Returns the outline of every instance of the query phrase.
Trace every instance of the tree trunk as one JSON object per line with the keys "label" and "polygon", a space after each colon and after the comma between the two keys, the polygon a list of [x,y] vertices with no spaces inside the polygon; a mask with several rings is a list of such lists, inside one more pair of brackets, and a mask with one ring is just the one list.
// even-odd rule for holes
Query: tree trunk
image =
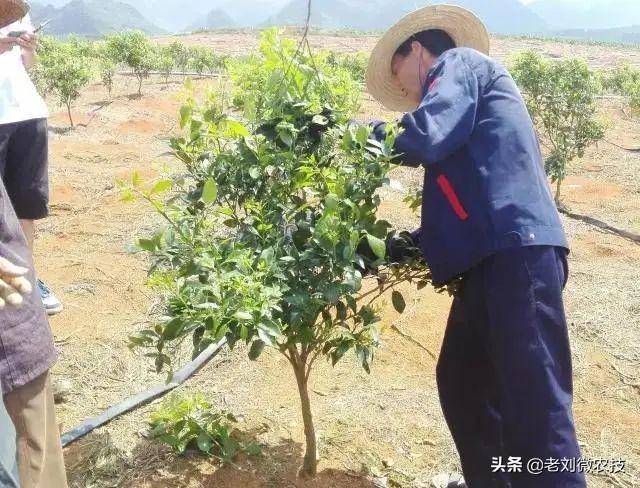
{"label": "tree trunk", "polygon": [[556,189],[555,200],[556,206],[560,206],[560,198],[561,192],[560,194],[561,189],[562,179],[559,178],[556,182]]}
{"label": "tree trunk", "polygon": [[70,121],[71,128],[74,128],[74,123],[72,117],[70,105],[70,103],[68,103],[66,104],[68,112],[68,116]]}
{"label": "tree trunk", "polygon": [[294,368],[300,397],[306,443],[306,450],[302,466],[299,473],[302,478],[312,478],[316,476],[318,460],[317,451],[317,444],[308,389],[308,381],[306,377],[306,364],[295,364]]}
{"label": "tree trunk", "polygon": [[141,90],[143,81],[143,79],[142,77],[138,77],[139,84],[138,93],[139,96],[142,96]]}

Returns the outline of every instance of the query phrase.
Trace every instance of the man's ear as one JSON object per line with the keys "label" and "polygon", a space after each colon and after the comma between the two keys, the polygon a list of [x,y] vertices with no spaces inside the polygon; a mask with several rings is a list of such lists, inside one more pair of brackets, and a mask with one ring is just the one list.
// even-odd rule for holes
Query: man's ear
{"label": "man's ear", "polygon": [[412,53],[419,56],[422,56],[422,52],[424,48],[420,42],[416,40],[414,40],[411,45],[412,49]]}

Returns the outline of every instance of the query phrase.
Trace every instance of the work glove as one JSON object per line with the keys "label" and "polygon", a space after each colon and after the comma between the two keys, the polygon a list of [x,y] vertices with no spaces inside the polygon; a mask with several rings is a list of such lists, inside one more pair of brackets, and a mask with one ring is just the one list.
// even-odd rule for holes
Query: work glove
{"label": "work glove", "polygon": [[373,129],[370,138],[380,142],[384,141],[386,138],[386,127],[387,123],[383,121],[376,120],[369,122],[362,121],[355,119],[351,119],[347,122],[347,126],[350,127],[368,126]]}
{"label": "work glove", "polygon": [[386,240],[387,255],[386,259],[389,264],[405,264],[422,259],[422,252],[420,248],[420,229],[412,232],[404,231],[390,233]]}
{"label": "work glove", "polygon": [[[386,256],[384,262],[385,265],[400,265],[407,264],[422,258],[422,253],[420,249],[420,229],[412,232],[403,231],[401,232],[391,232],[386,239]],[[378,267],[373,265],[379,260],[364,238],[360,243],[356,251],[362,258],[364,263],[364,268],[360,270],[364,276],[373,274],[377,274]]]}

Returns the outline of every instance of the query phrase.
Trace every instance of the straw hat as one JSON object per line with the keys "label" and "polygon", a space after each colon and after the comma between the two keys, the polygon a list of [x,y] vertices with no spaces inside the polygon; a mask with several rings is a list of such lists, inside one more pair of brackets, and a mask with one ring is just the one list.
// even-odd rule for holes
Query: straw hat
{"label": "straw hat", "polygon": [[422,31],[432,29],[439,29],[448,33],[458,47],[470,47],[488,55],[489,49],[489,35],[486,28],[482,22],[474,13],[461,7],[450,5],[434,5],[419,9],[405,16],[386,32],[379,41],[371,54],[366,75],[366,84],[370,94],[390,110],[399,111],[409,111],[415,109],[415,104],[410,101],[403,90],[395,81],[391,70],[392,58],[398,48],[410,37]]}
{"label": "straw hat", "polygon": [[26,2],[22,0],[0,0],[0,28],[4,27],[16,21],[21,19],[29,12],[30,8]]}

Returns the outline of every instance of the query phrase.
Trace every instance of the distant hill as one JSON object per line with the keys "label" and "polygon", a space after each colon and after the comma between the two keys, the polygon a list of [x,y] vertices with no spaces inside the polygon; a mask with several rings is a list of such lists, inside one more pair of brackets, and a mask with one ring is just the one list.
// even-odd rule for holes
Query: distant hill
{"label": "distant hill", "polygon": [[[327,0],[312,7],[311,24],[317,27],[330,28],[348,28],[362,30],[381,30],[387,28],[404,15],[414,10],[418,7],[442,2],[438,0],[419,1],[411,0],[371,0],[367,2],[360,0]],[[517,0],[448,0],[447,3],[459,5],[476,13],[486,24],[490,31],[503,34],[539,34],[547,31],[547,25],[542,19]],[[303,23],[307,13],[307,0],[292,0],[275,15],[269,18],[266,25],[299,25]]]}
{"label": "distant hill", "polygon": [[188,26],[187,31],[195,31],[201,29],[216,29],[238,27],[237,23],[231,18],[227,12],[222,9],[218,8],[211,11],[207,16],[200,19],[195,22],[189,27]]}
{"label": "distant hill", "polygon": [[581,40],[600,41],[631,44],[640,44],[640,24],[634,26],[622,27],[607,29],[575,29],[559,31],[554,32],[553,35],[558,37]]}
{"label": "distant hill", "polygon": [[[316,27],[335,29],[348,28],[362,30],[375,30],[380,29],[382,24],[380,10],[381,5],[377,5],[375,1],[371,2],[365,2],[354,0],[327,0],[312,6],[311,24]],[[307,15],[307,0],[291,0],[276,13],[266,20],[265,25],[275,25],[282,26],[303,25]],[[374,14],[377,10],[378,15]]]}
{"label": "distant hill", "polygon": [[636,25],[640,25],[640,0],[536,0],[528,5],[529,9],[541,17],[551,26],[556,29],[608,29]]}
{"label": "distant hill", "polygon": [[36,24],[45,20],[52,19],[51,23],[45,28],[44,33],[57,36],[63,36],[71,33],[87,37],[98,37],[117,31],[138,29],[151,34],[163,33],[161,29],[150,22],[137,10],[129,4],[114,0],[74,0],[58,8],[51,5],[32,3],[32,22]]}
{"label": "distant hill", "polygon": [[[289,0],[221,0],[221,7],[242,27],[251,27],[256,26],[264,22],[271,16],[278,12]],[[368,0],[363,0],[364,4]]]}
{"label": "distant hill", "polygon": [[[155,24],[171,32],[180,32],[191,29],[195,24],[202,24],[209,15],[217,10],[222,10],[232,19],[236,27],[252,27],[261,23],[276,12],[285,4],[288,0],[120,0],[135,7],[147,18]],[[359,0],[365,4],[367,0]]]}

